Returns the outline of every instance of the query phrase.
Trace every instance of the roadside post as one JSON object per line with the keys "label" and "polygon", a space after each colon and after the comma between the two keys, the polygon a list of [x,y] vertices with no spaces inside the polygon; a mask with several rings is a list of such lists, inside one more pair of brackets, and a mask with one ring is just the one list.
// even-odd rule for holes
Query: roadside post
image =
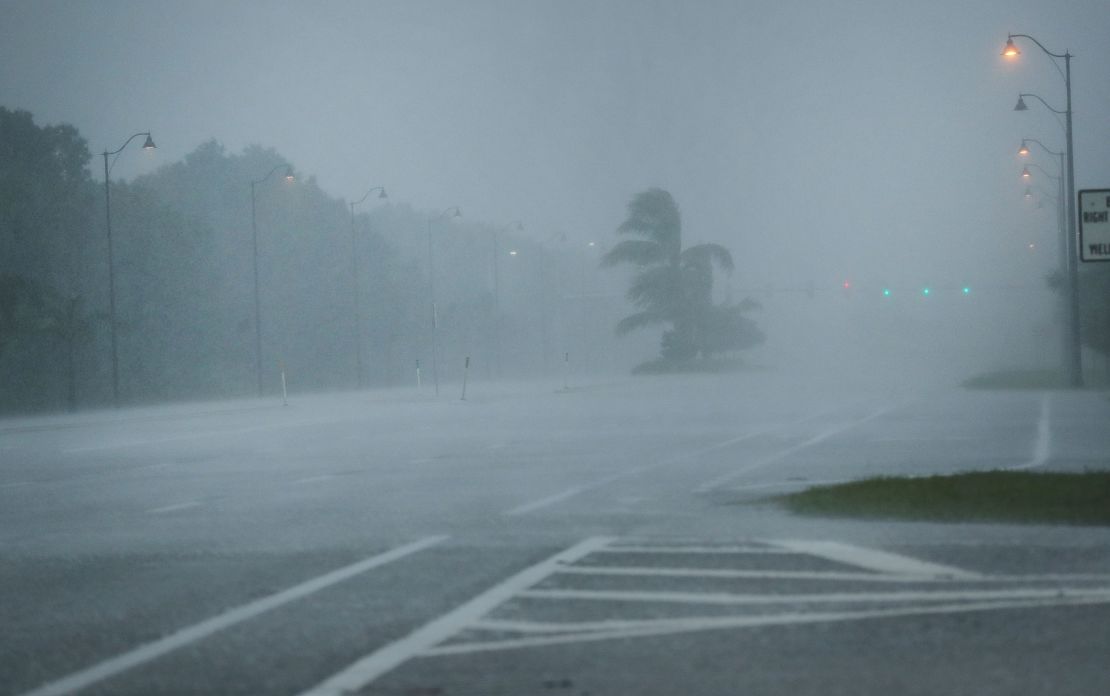
{"label": "roadside post", "polygon": [[464,364],[464,371],[462,385],[462,391],[461,400],[466,400],[466,392],[470,362],[470,357],[466,356]]}
{"label": "roadside post", "polygon": [[420,361],[418,358],[415,362],[416,381],[418,390],[422,388],[421,370]]}
{"label": "roadside post", "polygon": [[287,395],[287,386],[285,366],[283,361],[279,361],[279,368],[281,376],[282,393],[283,401],[283,406],[288,406]]}
{"label": "roadside post", "polygon": [[564,355],[563,383],[563,391],[567,391],[569,387],[568,388],[569,374],[569,352],[565,352]]}

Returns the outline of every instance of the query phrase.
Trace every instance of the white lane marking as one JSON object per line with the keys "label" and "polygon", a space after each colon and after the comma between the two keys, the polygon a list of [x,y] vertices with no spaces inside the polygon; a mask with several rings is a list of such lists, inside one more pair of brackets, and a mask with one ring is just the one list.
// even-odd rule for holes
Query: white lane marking
{"label": "white lane marking", "polygon": [[137,440],[121,441],[68,448],[61,450],[66,454],[76,454],[108,450],[164,444],[226,436],[233,436],[255,432],[290,427],[285,424],[268,424],[232,430],[198,432],[166,437]]}
{"label": "white lane marking", "polygon": [[756,605],[844,603],[889,603],[927,601],[954,601],[1040,599],[1095,596],[1110,598],[1110,588],[1081,589],[1045,588],[1019,588],[995,590],[938,590],[887,592],[771,594],[709,593],[664,591],[580,590],[554,589],[521,591],[516,596],[520,598],[554,600],[577,600],[594,601],[752,606]]}
{"label": "white lane marking", "polygon": [[1048,394],[1044,394],[1041,399],[1037,435],[1032,456],[1026,463],[1006,468],[1010,470],[1024,470],[1041,467],[1047,462],[1050,456],[1051,442],[1051,436],[1050,419],[1051,415],[1050,398]]}
{"label": "white lane marking", "polygon": [[340,696],[358,691],[382,675],[455,634],[522,590],[538,582],[549,575],[561,564],[572,563],[612,542],[608,537],[592,537],[514,575],[477,596],[464,604],[417,629],[404,638],[389,644],[355,662],[302,694],[302,696]]}
{"label": "white lane marking", "polygon": [[945,575],[930,574],[926,575],[861,573],[830,571],[747,570],[622,566],[585,566],[578,565],[560,567],[556,572],[560,574],[634,576],[687,577],[750,579],[816,580],[914,584],[951,583],[1052,582],[1110,582],[1110,574],[1052,574],[1030,575],[989,575],[955,578]]}
{"label": "white lane marking", "polygon": [[526,514],[560,502],[576,495],[587,489],[603,485],[603,482],[599,481],[592,484],[574,487],[553,495],[523,504],[502,513],[504,516],[514,516]]}
{"label": "white lane marking", "polygon": [[305,484],[321,482],[336,478],[336,476],[332,474],[322,474],[324,475],[319,475],[302,478],[291,481],[290,483],[295,485],[298,484]]}
{"label": "white lane marking", "polygon": [[959,578],[977,578],[981,575],[952,566],[933,563],[898,554],[836,542],[799,540],[774,540],[776,545],[796,552],[815,556],[843,564],[850,565],[881,573]]}
{"label": "white lane marking", "polygon": [[15,482],[11,482],[0,484],[0,488],[11,488],[27,486],[33,485],[37,482],[33,481],[17,481]]}
{"label": "white lane marking", "polygon": [[857,427],[894,409],[889,407],[873,413],[863,418],[841,426],[827,430],[799,444],[758,460],[733,471],[704,483],[694,489],[694,493],[706,493],[750,472],[781,460],[797,452],[812,446],[841,433]]}
{"label": "white lane marking", "polygon": [[656,576],[663,577],[721,578],[730,579],[792,579],[846,581],[864,581],[906,583],[914,583],[951,582],[950,578],[943,578],[932,575],[917,576],[907,575],[880,575],[872,573],[859,573],[832,571],[742,570],[656,567],[614,566],[566,566],[557,570],[559,574],[646,577]]}
{"label": "white lane marking", "polygon": [[160,514],[200,507],[204,505],[204,503],[200,501],[188,501],[180,503],[174,504],[162,507],[145,510],[146,514]]}
{"label": "white lane marking", "polygon": [[823,480],[807,480],[785,481],[770,483],[751,484],[736,486],[731,486],[726,490],[735,491],[787,487],[801,487],[827,485],[831,485],[850,481],[853,479],[825,479]]}
{"label": "white lane marking", "polygon": [[1057,597],[1050,599],[983,602],[839,612],[813,612],[758,616],[714,617],[676,620],[671,625],[667,619],[645,622],[647,627],[616,630],[588,630],[584,632],[509,640],[455,644],[430,649],[422,653],[423,657],[441,656],[616,639],[668,635],[718,629],[807,624],[964,613],[983,611],[1105,604],[1110,602],[1110,595]]}
{"label": "white lane marking", "polygon": [[27,692],[22,696],[54,696],[76,691],[211,635],[221,630],[375,568],[379,567],[443,542],[447,536],[432,536],[362,560],[317,577],[282,591],[254,601],[177,631],[167,636]]}
{"label": "white lane marking", "polygon": [[744,546],[663,546],[631,545],[624,546],[613,545],[597,551],[597,553],[629,553],[652,554],[783,554],[794,553],[785,549],[774,547]]}
{"label": "white lane marking", "polygon": [[576,486],[543,498],[525,503],[502,513],[506,516],[516,516],[526,514],[561,502],[586,491],[598,488],[623,478],[630,477],[653,469],[673,465],[734,444],[765,434],[772,429],[768,428],[729,439],[709,446],[685,453],[648,465],[632,468],[591,482]]}

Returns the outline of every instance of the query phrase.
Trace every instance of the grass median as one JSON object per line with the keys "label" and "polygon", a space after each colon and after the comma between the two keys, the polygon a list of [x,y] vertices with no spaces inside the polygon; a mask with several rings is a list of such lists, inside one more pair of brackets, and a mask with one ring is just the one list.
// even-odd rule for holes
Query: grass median
{"label": "grass median", "polygon": [[834,485],[817,487],[775,498],[793,512],[809,515],[947,521],[997,521],[1027,523],[1055,523],[1081,525],[1110,525],[1110,472],[1054,473],[1007,471],[989,471],[922,477],[881,477]]}

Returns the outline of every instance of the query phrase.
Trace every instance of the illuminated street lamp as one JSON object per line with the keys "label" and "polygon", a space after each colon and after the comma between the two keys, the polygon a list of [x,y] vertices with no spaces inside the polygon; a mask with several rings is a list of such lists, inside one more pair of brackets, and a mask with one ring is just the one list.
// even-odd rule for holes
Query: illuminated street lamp
{"label": "illuminated street lamp", "polygon": [[112,376],[113,405],[119,407],[118,347],[117,338],[117,318],[115,298],[114,256],[111,222],[110,187],[110,169],[114,166],[115,158],[109,165],[109,158],[117,156],[136,138],[145,135],[146,139],[142,147],[146,150],[154,150],[156,146],[149,132],[142,132],[131,135],[118,150],[110,152],[106,150],[102,153],[104,164],[107,252],[108,260],[109,290],[109,318]]}
{"label": "illuminated street lamp", "polygon": [[284,168],[285,171],[283,177],[285,181],[291,183],[296,180],[291,166],[279,163],[262,178],[250,182],[251,200],[251,218],[253,257],[253,287],[254,291],[256,374],[258,395],[263,396],[263,381],[260,308],[259,271],[259,256],[258,235],[256,219],[256,186],[269,180],[275,173]]}
{"label": "illuminated street lamp", "polygon": [[364,384],[362,360],[363,349],[362,340],[362,326],[359,294],[359,271],[357,247],[357,238],[355,224],[355,206],[362,204],[373,192],[379,192],[378,199],[384,199],[388,198],[386,191],[383,186],[378,186],[369,189],[360,199],[349,203],[350,211],[352,254],[352,275],[353,293],[354,325],[356,365],[356,383],[361,388]]}
{"label": "illuminated street lamp", "polygon": [[461,209],[457,206],[450,206],[436,216],[427,218],[427,240],[429,287],[429,294],[432,316],[432,358],[433,378],[435,394],[439,395],[438,374],[438,340],[437,336],[438,326],[438,318],[435,291],[434,276],[435,278],[432,238],[432,223],[448,217],[452,219],[461,217]]}
{"label": "illuminated street lamp", "polygon": [[[1081,387],[1083,383],[1082,372],[1079,315],[1078,258],[1076,226],[1074,161],[1071,74],[1070,64],[1072,56],[1069,51],[1059,54],[1051,52],[1035,38],[1026,34],[1009,34],[1002,55],[1008,59],[1015,60],[1021,54],[1014,42],[1015,37],[1030,40],[1047,55],[1054,59],[1063,58],[1065,62],[1064,76],[1066,96],[1065,118],[1066,156],[1066,184],[1067,219],[1068,295],[1069,341],[1067,363],[1069,382],[1073,387]],[[1035,95],[1020,95],[1015,110],[1026,110],[1022,97]],[[1060,114],[1040,98],[1035,97],[1051,110]]]}

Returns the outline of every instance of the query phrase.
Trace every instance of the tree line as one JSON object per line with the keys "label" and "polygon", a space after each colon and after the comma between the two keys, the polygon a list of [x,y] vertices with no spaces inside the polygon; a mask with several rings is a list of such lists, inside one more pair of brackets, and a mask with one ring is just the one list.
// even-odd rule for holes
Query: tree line
{"label": "tree line", "polygon": [[[256,390],[250,182],[289,162],[272,149],[252,145],[236,155],[213,139],[179,160],[128,182],[110,181],[120,390],[123,403],[250,395]],[[327,195],[310,176],[291,184],[278,177],[256,187],[263,386],[267,393],[277,393],[282,366],[298,389],[312,390],[409,384],[417,360],[429,365],[431,323],[426,248],[428,213],[392,200],[367,202],[352,219],[347,202]],[[104,405],[112,402],[107,322],[108,276],[103,182],[92,179],[88,144],[70,124],[38,126],[29,112],[0,107],[0,411],[31,411]],[[592,368],[607,367],[620,349],[611,340],[611,320],[621,308],[611,284],[597,274],[594,250],[571,248],[557,238],[541,244],[524,231],[466,219],[433,225],[440,369],[446,380],[458,376],[465,355],[474,355],[477,376],[516,376],[553,370],[558,356],[575,349]],[[362,344],[363,375],[357,374],[356,345]]]}

